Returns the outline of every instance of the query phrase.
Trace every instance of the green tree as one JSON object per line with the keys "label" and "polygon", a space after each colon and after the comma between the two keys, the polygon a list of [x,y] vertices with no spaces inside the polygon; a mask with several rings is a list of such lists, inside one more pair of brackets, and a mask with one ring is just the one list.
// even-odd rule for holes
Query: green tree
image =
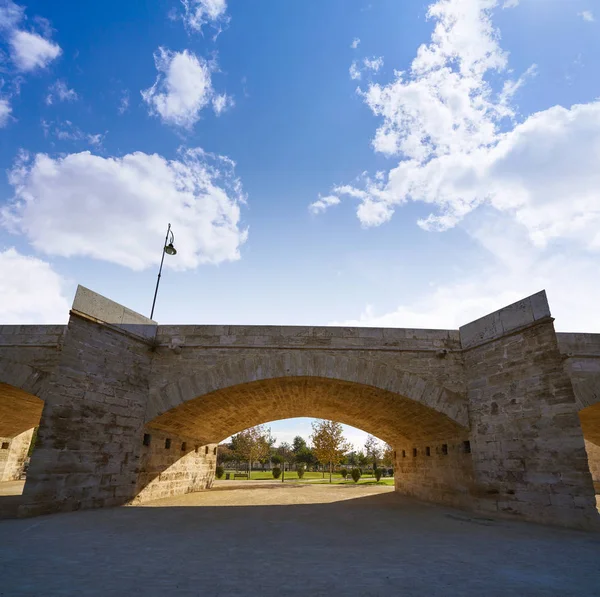
{"label": "green tree", "polygon": [[292,449],[295,454],[299,454],[297,453],[307,447],[306,441],[300,436],[295,436],[292,445]]}
{"label": "green tree", "polygon": [[288,442],[284,442],[280,444],[277,450],[279,454],[282,458],[282,468],[284,473],[286,469],[285,466],[286,462],[289,463],[294,460],[293,459],[294,454],[293,453],[292,447]]}
{"label": "green tree", "polygon": [[250,477],[253,462],[268,458],[271,448],[275,441],[271,433],[271,429],[259,424],[258,426],[248,429],[237,434],[232,437],[232,448],[237,457],[248,462],[248,472]]}
{"label": "green tree", "polygon": [[311,440],[314,454],[321,463],[329,465],[329,479],[331,484],[332,478],[333,467],[341,462],[345,453],[350,449],[350,445],[343,435],[343,429],[341,424],[333,421],[319,420],[312,423],[313,432],[311,436]]}
{"label": "green tree", "polygon": [[372,461],[373,465],[373,471],[378,468],[378,462],[382,455],[382,451],[381,447],[380,442],[375,436],[369,435],[366,441],[364,446],[365,452],[366,457]]}
{"label": "green tree", "polygon": [[315,465],[317,460],[312,450],[306,446],[295,453],[295,459],[297,464],[301,464],[306,466],[306,468],[310,467]]}

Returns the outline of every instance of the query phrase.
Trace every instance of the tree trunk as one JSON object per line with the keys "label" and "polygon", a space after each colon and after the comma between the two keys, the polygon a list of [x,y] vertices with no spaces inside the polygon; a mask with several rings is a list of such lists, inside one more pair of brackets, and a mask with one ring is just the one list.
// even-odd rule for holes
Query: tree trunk
{"label": "tree trunk", "polygon": [[329,467],[329,483],[332,483],[332,463],[330,460]]}

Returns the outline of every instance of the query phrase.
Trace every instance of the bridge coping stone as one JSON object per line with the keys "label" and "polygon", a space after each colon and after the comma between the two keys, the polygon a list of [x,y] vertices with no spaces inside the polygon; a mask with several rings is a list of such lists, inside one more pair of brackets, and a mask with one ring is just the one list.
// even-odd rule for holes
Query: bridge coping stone
{"label": "bridge coping stone", "polygon": [[545,291],[544,290],[505,307],[495,312],[478,319],[459,328],[461,344],[463,349],[471,348],[501,337],[509,333],[520,329],[551,316],[550,310]]}

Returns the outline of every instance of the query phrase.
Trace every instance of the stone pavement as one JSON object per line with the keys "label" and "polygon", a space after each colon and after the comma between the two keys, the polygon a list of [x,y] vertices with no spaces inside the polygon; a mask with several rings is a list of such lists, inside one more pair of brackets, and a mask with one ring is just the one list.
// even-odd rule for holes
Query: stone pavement
{"label": "stone pavement", "polygon": [[160,500],[143,506],[75,512],[28,519],[0,521],[0,596],[94,596],[118,595],[223,597],[228,596],[377,596],[390,595],[439,597],[584,596],[600,596],[600,535],[517,522],[496,520],[413,501],[382,486],[271,485],[240,489],[202,492]]}

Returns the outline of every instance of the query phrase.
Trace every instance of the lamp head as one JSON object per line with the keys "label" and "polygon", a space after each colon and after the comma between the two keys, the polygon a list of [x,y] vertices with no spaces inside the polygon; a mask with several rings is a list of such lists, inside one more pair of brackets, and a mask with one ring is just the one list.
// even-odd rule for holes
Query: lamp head
{"label": "lamp head", "polygon": [[164,247],[164,251],[169,255],[175,255],[178,253],[177,252],[172,242],[170,243]]}

